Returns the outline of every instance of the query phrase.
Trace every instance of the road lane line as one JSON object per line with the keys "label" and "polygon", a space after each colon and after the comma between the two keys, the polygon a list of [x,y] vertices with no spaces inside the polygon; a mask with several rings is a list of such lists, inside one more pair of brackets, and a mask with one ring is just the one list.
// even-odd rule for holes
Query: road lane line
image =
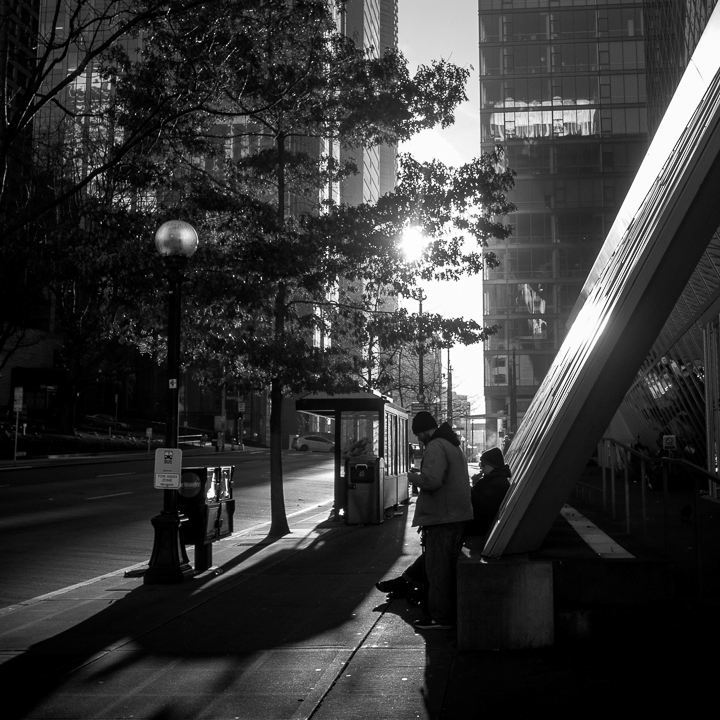
{"label": "road lane line", "polygon": [[109,498],[123,496],[133,494],[131,491],[126,491],[124,492],[116,493],[98,496],[95,496],[86,498],[86,501],[90,501]]}

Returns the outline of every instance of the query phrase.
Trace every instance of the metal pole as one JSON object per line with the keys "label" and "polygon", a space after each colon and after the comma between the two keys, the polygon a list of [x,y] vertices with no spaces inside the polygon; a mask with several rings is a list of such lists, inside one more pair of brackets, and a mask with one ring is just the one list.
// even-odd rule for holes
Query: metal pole
{"label": "metal pole", "polygon": [[647,513],[646,490],[646,471],[647,473],[645,456],[641,454],[641,495],[642,517],[642,524],[643,536],[647,537]]}
{"label": "metal pole", "polygon": [[696,579],[697,581],[697,599],[702,601],[704,593],[703,569],[702,564],[703,562],[701,544],[702,540],[701,535],[699,511],[700,511],[698,500],[700,492],[700,478],[693,473],[693,502],[692,507],[694,528],[693,526],[693,542],[695,550]]}
{"label": "metal pole", "polygon": [[420,324],[419,333],[420,331],[418,357],[419,355],[418,384],[418,402],[424,403],[425,399],[424,386],[424,341],[422,325],[422,320],[423,310],[422,306],[423,296],[423,291],[421,290],[418,298],[419,302],[419,322]]}
{"label": "metal pole", "polygon": [[630,534],[630,491],[629,466],[629,456],[625,452],[624,481],[625,479],[624,488],[625,521],[625,530],[627,534]]}
{"label": "metal pole", "polygon": [[453,407],[452,386],[452,368],[450,362],[450,347],[447,350],[447,419],[452,427],[453,421],[453,417],[454,411]]}
{"label": "metal pole", "polygon": [[602,468],[602,500],[603,508],[606,512],[608,511],[607,488],[607,469],[608,447],[608,441],[603,441],[600,447],[602,454],[601,462]]}
{"label": "metal pole", "polygon": [[[171,448],[178,448],[179,428],[179,390],[180,356],[181,306],[181,270],[176,258],[171,258],[169,262],[168,287],[168,336],[167,359],[168,392],[167,399],[167,424],[166,447]],[[175,510],[175,492],[171,490],[164,490],[164,508],[170,511]]]}
{"label": "metal pole", "polygon": [[[176,491],[167,488],[163,492],[163,511],[151,519],[155,532],[153,549],[148,568],[144,576],[144,584],[165,584],[181,582],[194,574],[183,543],[180,538],[180,525],[181,519],[177,509],[177,500]],[[168,327],[167,372],[168,378],[166,448],[177,448],[179,431],[178,403],[179,395],[181,311],[181,292],[183,257],[169,257],[168,262]]]}
{"label": "metal pole", "polygon": [[15,435],[14,436],[14,462],[18,461],[17,460],[18,434],[19,432],[19,415],[20,415],[19,411],[16,411]]}
{"label": "metal pole", "polygon": [[516,352],[513,347],[511,361],[509,369],[510,393],[510,409],[509,428],[510,432],[515,433],[517,430],[518,419],[517,421],[517,385],[516,362]]}

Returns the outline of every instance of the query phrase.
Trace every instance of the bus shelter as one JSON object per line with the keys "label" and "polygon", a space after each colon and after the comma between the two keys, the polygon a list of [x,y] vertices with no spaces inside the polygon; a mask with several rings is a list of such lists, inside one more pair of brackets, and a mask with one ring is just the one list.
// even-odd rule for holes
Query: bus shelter
{"label": "bus shelter", "polygon": [[357,392],[345,394],[316,393],[296,398],[296,411],[317,415],[334,420],[334,517],[343,517],[348,524],[382,522],[386,511],[409,500],[409,486],[407,476],[409,465],[408,411],[383,396],[368,392]]}

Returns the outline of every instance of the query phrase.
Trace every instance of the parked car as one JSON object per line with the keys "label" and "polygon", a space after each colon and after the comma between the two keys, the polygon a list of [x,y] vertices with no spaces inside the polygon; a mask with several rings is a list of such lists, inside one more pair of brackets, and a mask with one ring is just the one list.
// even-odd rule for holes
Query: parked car
{"label": "parked car", "polygon": [[244,445],[252,447],[269,447],[256,431],[249,434],[244,435],[242,441]]}
{"label": "parked car", "polygon": [[320,433],[300,435],[296,437],[293,443],[294,449],[302,451],[334,452],[335,444],[333,439],[326,435]]}
{"label": "parked car", "polygon": [[100,429],[106,430],[111,427],[114,430],[121,430],[125,431],[129,430],[129,426],[126,422],[119,421],[109,414],[101,413],[92,414],[86,415],[83,421],[85,425]]}

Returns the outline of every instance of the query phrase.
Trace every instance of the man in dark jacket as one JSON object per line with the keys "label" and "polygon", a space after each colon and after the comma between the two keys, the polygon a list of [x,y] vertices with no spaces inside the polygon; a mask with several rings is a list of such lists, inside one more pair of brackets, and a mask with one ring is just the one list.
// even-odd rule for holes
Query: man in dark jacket
{"label": "man in dark jacket", "polygon": [[[425,446],[419,473],[410,473],[408,479],[420,489],[412,524],[421,528],[424,548],[423,557],[425,576],[427,580],[427,618],[418,621],[415,626],[421,630],[450,628],[455,624],[456,602],[456,566],[463,540],[467,521],[472,519],[472,506],[470,496],[470,483],[466,459],[460,445],[460,440],[448,423],[442,423],[439,428],[431,413],[422,410],[413,418],[412,431]],[[377,588],[383,590],[388,587],[387,583],[378,583]]]}
{"label": "man in dark jacket", "polygon": [[[465,533],[468,544],[484,543],[485,538],[508,490],[511,471],[505,462],[501,449],[494,447],[482,453],[480,463],[481,472],[472,477],[473,485],[471,495],[474,518],[466,523]],[[391,597],[405,597],[413,604],[422,604],[426,602],[427,584],[425,565],[425,555],[421,554],[399,577],[376,583],[376,587],[383,592],[389,593]]]}

